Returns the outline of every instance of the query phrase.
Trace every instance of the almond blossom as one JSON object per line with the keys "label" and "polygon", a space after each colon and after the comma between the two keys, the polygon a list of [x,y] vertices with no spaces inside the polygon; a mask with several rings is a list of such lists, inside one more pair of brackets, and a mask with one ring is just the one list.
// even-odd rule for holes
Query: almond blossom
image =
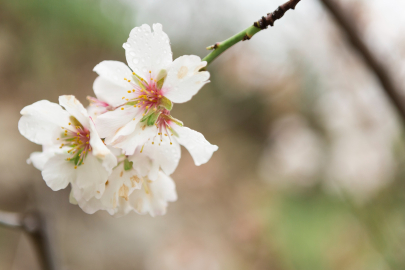
{"label": "almond blossom", "polygon": [[174,181],[160,170],[155,180],[151,181],[147,175],[151,165],[151,160],[143,156],[141,159],[136,155],[128,157],[122,155],[120,164],[114,169],[108,180],[105,184],[105,191],[99,199],[95,197],[89,200],[82,199],[77,201],[75,193],[78,192],[73,186],[71,198],[71,202],[78,205],[87,213],[92,214],[97,211],[101,210],[105,210],[111,215],[118,217],[128,214],[131,210],[139,214],[144,214],[148,213],[152,216],[161,215],[165,214],[168,202],[172,202],[177,200],[177,195]]}
{"label": "almond blossom", "polygon": [[43,153],[36,152],[31,155],[29,160],[39,169],[42,171],[42,175],[47,185],[52,189],[56,191],[67,187],[69,183],[77,187],[80,192],[76,193],[78,197],[88,200],[93,197],[100,197],[103,193],[105,189],[105,183],[112,170],[117,164],[116,158],[104,144],[96,131],[94,123],[81,103],[73,96],[59,96],[59,105],[45,100],[39,101],[22,109],[21,112],[22,116],[19,121],[18,126],[20,133],[32,142],[43,145]]}
{"label": "almond blossom", "polygon": [[100,135],[107,144],[124,150],[127,155],[133,155],[137,149],[141,152],[153,152],[153,168],[149,177],[153,180],[157,178],[159,168],[169,175],[175,170],[180,156],[180,144],[187,147],[197,166],[206,163],[218,147],[209,143],[202,134],[183,126],[182,122],[171,116],[170,112],[174,103],[182,103],[191,99],[209,79],[209,72],[200,70],[206,66],[206,62],[201,60],[197,55],[182,56],[173,61],[169,40],[159,24],[153,24],[153,33],[148,25],[143,25],[132,30],[127,42],[123,45],[129,67],[123,63],[115,61],[104,61],[97,65],[93,70],[99,74],[93,86],[98,101],[106,103],[97,106],[115,108],[114,110],[105,110],[96,120],[96,126]]}

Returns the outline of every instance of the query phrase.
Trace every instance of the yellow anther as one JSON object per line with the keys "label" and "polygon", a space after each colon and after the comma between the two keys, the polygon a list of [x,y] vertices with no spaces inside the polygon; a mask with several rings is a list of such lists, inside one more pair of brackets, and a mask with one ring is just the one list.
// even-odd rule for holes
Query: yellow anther
{"label": "yellow anther", "polygon": [[129,90],[126,92],[131,93],[131,91]]}
{"label": "yellow anther", "polygon": [[135,118],[132,119],[135,120]]}
{"label": "yellow anther", "polygon": [[129,101],[129,99],[125,99],[128,101]]}
{"label": "yellow anther", "polygon": [[154,142],[151,143],[154,144]]}
{"label": "yellow anther", "polygon": [[122,99],[125,99],[125,97],[122,97]]}
{"label": "yellow anther", "polygon": [[152,110],[156,111],[158,109],[155,108]]}
{"label": "yellow anther", "polygon": [[167,136],[167,134],[163,134],[166,136]]}
{"label": "yellow anther", "polygon": [[134,75],[135,75],[135,72],[131,73]]}
{"label": "yellow anther", "polygon": [[158,133],[158,135],[161,135],[161,133]]}
{"label": "yellow anther", "polygon": [[59,138],[56,139],[59,140]]}
{"label": "yellow anther", "polygon": [[135,89],[133,89],[132,92],[135,92]]}
{"label": "yellow anther", "polygon": [[124,78],[124,80],[127,80],[127,78]]}
{"label": "yellow anther", "polygon": [[122,110],[124,110],[123,106],[121,109]]}
{"label": "yellow anther", "polygon": [[77,166],[73,167],[76,169],[77,169]]}
{"label": "yellow anther", "polygon": [[71,125],[71,123],[68,124]]}
{"label": "yellow anther", "polygon": [[89,142],[86,142],[86,144],[89,144]]}
{"label": "yellow anther", "polygon": [[70,161],[72,159],[68,158],[67,157],[67,161]]}
{"label": "yellow anther", "polygon": [[80,132],[77,132],[77,135],[80,135]]}
{"label": "yellow anther", "polygon": [[146,109],[149,109],[149,106],[146,106]]}
{"label": "yellow anther", "polygon": [[89,134],[87,134],[86,137],[89,138]]}
{"label": "yellow anther", "polygon": [[138,105],[134,105],[135,109],[137,106]]}
{"label": "yellow anther", "polygon": [[172,145],[172,142],[170,142],[170,145]]}
{"label": "yellow anther", "polygon": [[163,96],[160,95],[157,97],[161,98]]}
{"label": "yellow anther", "polygon": [[128,80],[129,83],[131,80]]}
{"label": "yellow anther", "polygon": [[151,73],[151,71],[148,72]]}
{"label": "yellow anther", "polygon": [[141,114],[144,116],[145,116],[145,113]]}

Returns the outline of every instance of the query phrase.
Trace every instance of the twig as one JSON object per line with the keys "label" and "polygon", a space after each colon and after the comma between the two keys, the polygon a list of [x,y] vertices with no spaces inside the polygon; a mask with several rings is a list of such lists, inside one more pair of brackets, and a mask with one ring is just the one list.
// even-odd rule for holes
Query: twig
{"label": "twig", "polygon": [[348,18],[346,13],[335,1],[331,0],[320,0],[333,16],[337,22],[347,35],[353,45],[363,57],[365,61],[378,78],[382,86],[388,97],[396,108],[402,119],[405,123],[405,102],[404,97],[400,94],[401,92],[396,86],[393,79],[389,73],[386,69],[377,59],[366,44],[360,37],[360,34],[354,22]]}
{"label": "twig", "polygon": [[240,41],[248,40],[261,30],[266,29],[269,25],[273,26],[275,21],[283,17],[286,12],[291,9],[295,9],[296,5],[302,0],[291,0],[280,6],[272,13],[268,13],[266,17],[263,17],[256,22],[251,26],[237,34],[224,41],[215,43],[215,44],[207,47],[207,50],[214,50],[204,58],[203,57],[203,61],[207,61],[207,66],[216,58],[226,50]]}
{"label": "twig", "polygon": [[41,265],[41,269],[48,270],[54,270],[54,263],[52,259],[50,247],[48,239],[47,239],[43,221],[38,213],[33,212],[29,212],[25,214],[1,211],[0,209],[0,226],[11,228],[21,229],[28,235],[34,246],[34,248],[37,253],[38,258]]}

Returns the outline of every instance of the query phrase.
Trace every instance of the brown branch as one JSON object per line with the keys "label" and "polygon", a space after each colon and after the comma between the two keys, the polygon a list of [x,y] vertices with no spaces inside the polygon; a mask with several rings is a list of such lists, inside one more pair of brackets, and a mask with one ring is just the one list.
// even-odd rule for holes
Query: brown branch
{"label": "brown branch", "polygon": [[45,232],[44,223],[41,218],[39,214],[34,212],[29,212],[25,214],[10,212],[0,211],[0,226],[11,228],[21,229],[27,234],[31,241],[37,254],[42,270],[54,270],[54,262],[51,255],[53,253],[51,252],[49,242]]}
{"label": "brown branch", "polygon": [[401,91],[396,86],[393,79],[382,63],[379,62],[376,57],[371,51],[365,42],[360,38],[360,34],[354,23],[347,15],[340,5],[335,2],[337,1],[329,0],[320,0],[333,16],[342,29],[346,33],[354,48],[356,48],[363,57],[365,61],[378,78],[384,90],[394,106],[395,106],[401,117],[403,122],[405,122],[405,103],[404,96],[400,95]]}
{"label": "brown branch", "polygon": [[294,10],[296,6],[300,1],[301,0],[290,0],[277,8],[273,13],[268,13],[266,17],[263,16],[262,18],[253,24],[254,26],[262,29],[266,29],[269,25],[274,27],[274,22],[279,19],[283,17],[286,12],[291,9]]}

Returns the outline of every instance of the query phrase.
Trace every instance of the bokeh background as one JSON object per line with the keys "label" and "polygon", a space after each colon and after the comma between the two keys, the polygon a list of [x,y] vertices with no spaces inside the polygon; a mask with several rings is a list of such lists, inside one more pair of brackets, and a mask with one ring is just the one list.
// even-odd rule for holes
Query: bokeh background
{"label": "bokeh background", "polygon": [[[303,0],[272,28],[257,34],[251,41],[239,43],[213,62],[209,68],[212,80],[188,103],[174,105],[173,116],[182,120],[187,126],[203,133],[210,142],[220,147],[210,162],[197,168],[187,151],[182,151],[183,157],[173,177],[176,182],[179,200],[169,205],[167,216],[153,218],[132,213],[117,220],[103,211],[90,216],[68,202],[69,189],[53,193],[45,184],[38,170],[25,163],[29,153],[41,149],[18,134],[17,125],[21,108],[38,100],[45,99],[55,102],[60,94],[75,94],[85,105],[96,75],[91,69],[102,60],[125,60],[123,46],[132,27],[160,22],[170,37],[174,59],[184,54],[207,55],[205,47],[233,35],[281,4],[285,0],[155,0],[151,1],[117,0],[0,0],[0,209],[10,211],[40,210],[46,218],[51,249],[59,270],[97,269],[176,270],[218,270],[222,269],[283,270],[301,269],[320,270],[368,270],[405,269],[405,142],[403,124],[374,75],[318,0]],[[342,5],[359,28],[363,39],[388,70],[405,95],[405,2],[401,0],[335,0]],[[40,269],[29,239],[18,230],[0,227],[0,269]]]}

